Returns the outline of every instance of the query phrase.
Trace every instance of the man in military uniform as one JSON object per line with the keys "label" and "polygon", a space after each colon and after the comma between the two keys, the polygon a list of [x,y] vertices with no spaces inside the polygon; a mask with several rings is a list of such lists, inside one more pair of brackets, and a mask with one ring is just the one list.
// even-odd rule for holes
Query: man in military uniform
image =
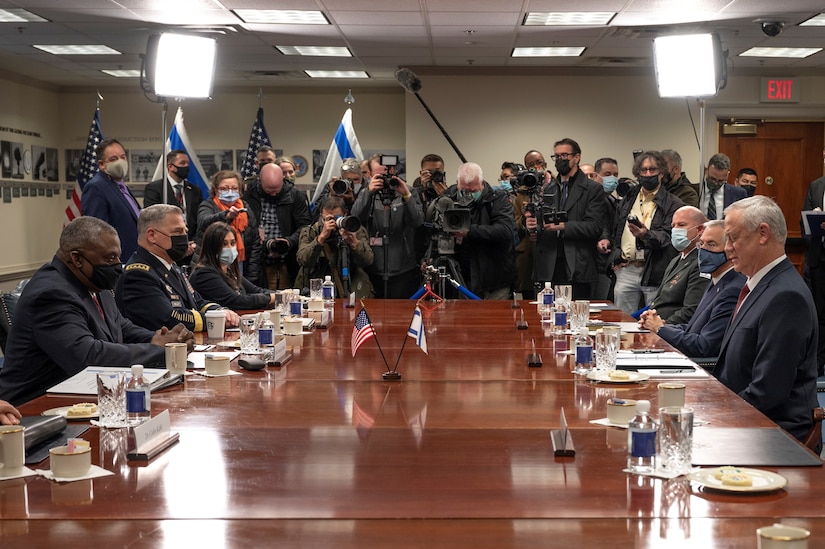
{"label": "man in military uniform", "polygon": [[[129,260],[118,282],[116,292],[117,303],[122,313],[134,323],[144,327],[157,326],[171,327],[180,323],[193,332],[204,331],[206,326],[204,314],[209,310],[221,309],[220,305],[206,301],[194,290],[175,262],[186,253],[188,244],[187,229],[180,207],[164,204],[157,204],[142,210],[138,222],[138,249]],[[226,326],[237,326],[239,322],[238,314],[226,309]]]}

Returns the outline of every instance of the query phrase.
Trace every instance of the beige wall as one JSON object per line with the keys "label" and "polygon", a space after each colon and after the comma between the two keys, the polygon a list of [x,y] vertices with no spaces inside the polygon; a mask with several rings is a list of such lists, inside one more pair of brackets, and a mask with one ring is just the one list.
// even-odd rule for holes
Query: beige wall
{"label": "beige wall", "polygon": [[[570,136],[581,143],[585,163],[606,155],[617,158],[623,175],[630,175],[631,151],[637,148],[675,148],[683,155],[688,176],[696,181],[701,161],[688,114],[689,107],[699,129],[699,110],[695,100],[657,98],[653,77],[539,76],[421,76],[425,88],[419,93],[468,159],[481,163],[488,181],[496,181],[502,160],[520,161],[527,150],[535,147],[550,156],[554,140]],[[83,148],[95,105],[95,90],[63,91],[16,81],[12,76],[0,77],[0,126],[41,133],[39,138],[0,131],[0,139],[59,148],[61,183],[64,172],[64,148]],[[442,155],[447,163],[448,179],[454,179],[459,160],[416,98],[399,87],[355,90],[354,124],[362,149],[406,150],[410,172],[415,173],[420,158],[431,151]],[[275,88],[265,91],[263,99],[267,129],[276,148],[306,157],[311,164],[313,149],[327,149],[345,109],[346,88],[303,89]],[[66,203],[64,192],[55,198],[14,198],[11,204],[0,203],[0,226],[5,236],[0,264],[0,289],[5,289],[14,282],[1,280],[34,268],[50,259],[55,250]],[[825,77],[802,77],[802,104],[769,106],[759,105],[759,77],[732,77],[726,90],[706,102],[705,158],[715,151],[717,116],[783,119],[824,119]],[[184,102],[185,123],[192,142],[199,149],[244,149],[258,104],[257,89],[215,90],[215,100]],[[100,90],[103,134],[122,140],[128,149],[160,149],[162,109],[135,90]],[[177,104],[171,103],[167,125],[171,125]]]}

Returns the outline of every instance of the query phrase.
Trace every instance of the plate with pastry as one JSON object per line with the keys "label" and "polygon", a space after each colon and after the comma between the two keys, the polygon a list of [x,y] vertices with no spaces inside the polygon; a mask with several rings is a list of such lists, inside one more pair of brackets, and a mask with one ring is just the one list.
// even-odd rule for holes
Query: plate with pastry
{"label": "plate with pastry", "polygon": [[702,469],[689,474],[688,478],[706,489],[729,492],[754,493],[776,491],[784,488],[787,484],[787,479],[781,475],[768,471],[758,469],[729,466]]}
{"label": "plate with pastry", "polygon": [[649,374],[642,372],[619,370],[605,371],[602,370],[598,371],[592,371],[586,375],[588,380],[606,383],[637,383],[649,379]]}
{"label": "plate with pastry", "polygon": [[64,417],[68,420],[75,420],[92,419],[98,417],[98,406],[96,403],[84,402],[68,406],[53,408],[45,411],[40,414],[45,416],[54,415],[60,415]]}

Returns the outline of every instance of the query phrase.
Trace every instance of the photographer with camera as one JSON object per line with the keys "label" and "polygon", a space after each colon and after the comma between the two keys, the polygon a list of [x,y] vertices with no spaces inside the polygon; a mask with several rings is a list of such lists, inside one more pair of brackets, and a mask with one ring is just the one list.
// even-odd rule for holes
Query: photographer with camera
{"label": "photographer with camera", "polygon": [[369,238],[369,243],[375,257],[369,272],[377,297],[407,299],[416,292],[421,284],[419,265],[416,259],[414,244],[415,230],[423,225],[424,215],[419,197],[410,191],[405,181],[395,174],[398,156],[375,154],[370,159],[371,179],[366,192],[360,192],[351,210],[353,216],[357,217],[366,228]]}
{"label": "photographer with camera", "polygon": [[592,297],[592,286],[597,280],[597,244],[606,215],[606,205],[602,186],[589,179],[578,167],[581,156],[581,150],[577,142],[566,137],[554,143],[554,159],[558,177],[545,186],[540,204],[530,203],[525,214],[525,225],[529,234],[535,235],[533,281],[537,283],[552,281],[554,285],[571,284],[574,299],[588,299]]}
{"label": "photographer with camera", "polygon": [[515,285],[515,291],[520,292],[525,299],[534,299],[536,295],[536,286],[533,281],[533,253],[535,234],[529,234],[525,226],[525,214],[527,205],[540,199],[543,187],[552,180],[552,173],[545,169],[547,165],[542,153],[536,150],[529,150],[524,157],[524,165],[514,164],[515,173],[511,175],[510,184],[515,194],[513,201],[514,212],[518,242],[515,247],[517,279]]}
{"label": "photographer with camera", "polygon": [[285,179],[281,167],[274,163],[268,163],[261,167],[259,180],[251,183],[247,188],[244,197],[260,226],[260,236],[263,246],[261,257],[263,280],[251,280],[257,285],[271,289],[283,289],[292,288],[292,282],[298,271],[298,265],[295,258],[300,230],[311,223],[311,219],[306,196]]}
{"label": "photographer with camera", "polygon": [[[422,158],[419,176],[413,182],[413,193],[417,194],[422,205],[422,210],[426,213],[431,203],[445,192],[447,188],[444,160],[437,154],[427,154]],[[426,253],[431,237],[431,233],[428,227],[423,226],[416,230],[415,241],[416,258],[420,262]]]}
{"label": "photographer with camera", "polygon": [[369,238],[366,230],[355,216],[346,216],[344,201],[339,197],[329,196],[320,205],[320,220],[301,230],[297,255],[297,261],[301,267],[296,280],[296,287],[308,289],[310,278],[323,278],[330,274],[335,285],[335,295],[347,298],[352,291],[357,298],[374,298],[373,285],[364,269],[373,264],[374,254],[369,245]]}
{"label": "photographer with camera", "polygon": [[650,303],[657,291],[669,262],[678,253],[671,244],[671,232],[673,213],[685,204],[666,190],[662,183],[667,169],[665,160],[658,151],[647,151],[638,155],[634,161],[633,174],[639,179],[639,185],[630,189],[618,206],[611,239],[611,263],[616,275],[614,293],[616,305],[629,314]]}
{"label": "photographer with camera", "polygon": [[345,158],[340,168],[340,177],[330,181],[312,205],[312,209],[314,220],[318,220],[320,215],[321,205],[327,197],[339,197],[343,200],[345,212],[349,212],[357,196],[364,187],[364,180],[359,163],[355,158]]}
{"label": "photographer with camera", "polygon": [[[506,194],[495,190],[484,180],[481,167],[477,163],[468,162],[459,167],[456,184],[448,188],[440,200],[449,199],[453,204],[442,212],[442,221],[436,223],[441,234],[434,237],[434,243],[447,235],[454,240],[453,257],[459,268],[463,286],[482,299],[509,299],[515,276],[514,248],[513,235],[515,227],[513,209]],[[437,209],[441,204],[435,204]]]}

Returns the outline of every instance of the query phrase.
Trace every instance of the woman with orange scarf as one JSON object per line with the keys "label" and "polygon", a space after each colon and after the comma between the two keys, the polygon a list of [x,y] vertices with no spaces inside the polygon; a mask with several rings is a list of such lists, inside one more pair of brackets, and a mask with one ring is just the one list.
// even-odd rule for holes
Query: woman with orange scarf
{"label": "woman with orange scarf", "polygon": [[232,226],[239,237],[236,244],[239,265],[244,277],[257,284],[260,278],[260,261],[261,245],[257,220],[247,204],[240,198],[243,193],[242,182],[239,173],[229,170],[223,170],[216,173],[211,180],[210,199],[202,202],[198,211],[198,228],[195,241],[200,245],[204,233],[209,225],[216,222],[224,222]]}

